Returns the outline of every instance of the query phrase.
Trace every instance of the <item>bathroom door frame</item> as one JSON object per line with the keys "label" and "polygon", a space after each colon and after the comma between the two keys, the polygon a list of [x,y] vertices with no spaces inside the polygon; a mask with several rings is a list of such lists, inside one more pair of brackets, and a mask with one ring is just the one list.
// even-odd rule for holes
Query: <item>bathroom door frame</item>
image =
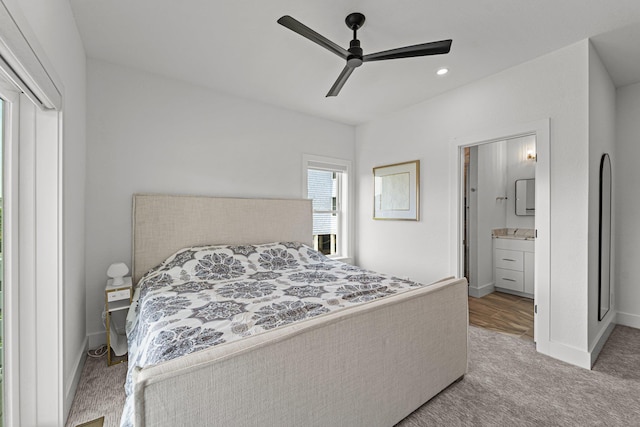
{"label": "bathroom door frame", "polygon": [[472,135],[456,137],[451,140],[451,170],[453,175],[451,181],[454,185],[451,210],[456,219],[452,221],[451,233],[453,242],[451,255],[452,265],[451,269],[457,277],[463,277],[464,271],[464,148],[494,142],[532,135],[536,136],[536,153],[537,159],[535,176],[536,180],[536,206],[535,227],[536,231],[534,281],[534,339],[537,351],[548,355],[550,344],[550,200],[550,122],[548,118],[538,121],[489,129]]}

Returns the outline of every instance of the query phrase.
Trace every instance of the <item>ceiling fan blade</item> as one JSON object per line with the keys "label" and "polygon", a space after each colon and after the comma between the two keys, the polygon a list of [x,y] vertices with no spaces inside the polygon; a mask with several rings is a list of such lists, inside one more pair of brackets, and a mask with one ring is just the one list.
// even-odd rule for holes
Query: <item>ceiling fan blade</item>
{"label": "ceiling fan blade", "polygon": [[366,55],[363,56],[363,62],[375,61],[393,59],[443,54],[449,53],[452,42],[452,39],[409,46],[375,53]]}
{"label": "ceiling fan blade", "polygon": [[344,68],[326,96],[327,97],[333,96],[337,96],[340,91],[355,68],[346,66]]}
{"label": "ceiling fan blade", "polygon": [[345,49],[304,25],[290,16],[286,15],[277,20],[277,22],[287,28],[299,34],[313,42],[325,48],[346,60],[349,54],[349,52]]}

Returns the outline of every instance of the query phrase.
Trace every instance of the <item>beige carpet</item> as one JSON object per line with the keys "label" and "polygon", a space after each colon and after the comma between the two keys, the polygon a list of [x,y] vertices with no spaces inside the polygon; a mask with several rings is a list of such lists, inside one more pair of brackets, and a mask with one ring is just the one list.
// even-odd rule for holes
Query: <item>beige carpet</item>
{"label": "beige carpet", "polygon": [[104,416],[103,427],[119,426],[121,413],[125,400],[124,384],[127,367],[127,362],[108,367],[106,355],[100,358],[93,358],[87,357],[66,425],[68,427],[75,427],[81,424]]}
{"label": "beige carpet", "polygon": [[570,365],[537,353],[532,342],[470,326],[470,350],[469,371],[464,380],[453,385],[397,425],[404,427],[443,426],[640,426],[640,330],[620,326],[616,326],[592,371]]}
{"label": "beige carpet", "polygon": [[[591,372],[536,353],[534,344],[530,341],[470,326],[469,331],[469,371],[463,380],[453,385],[417,410],[397,425],[401,427],[458,426],[640,426],[640,330],[617,325]],[[123,384],[126,372],[126,364],[107,367],[105,359],[87,359],[67,424],[70,427],[104,416],[104,427],[118,426],[124,400]]]}

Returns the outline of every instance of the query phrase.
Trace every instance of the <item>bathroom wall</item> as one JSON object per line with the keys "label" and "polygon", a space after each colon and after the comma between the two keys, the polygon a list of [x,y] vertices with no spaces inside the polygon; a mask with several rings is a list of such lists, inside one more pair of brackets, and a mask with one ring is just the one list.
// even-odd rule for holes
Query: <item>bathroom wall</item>
{"label": "bathroom wall", "polygon": [[507,144],[507,159],[506,163],[507,175],[507,183],[506,220],[506,228],[535,228],[535,216],[519,216],[515,215],[515,181],[519,179],[524,179],[535,178],[535,160],[526,159],[529,152],[535,153],[536,142],[534,135],[510,139]]}
{"label": "bathroom wall", "polygon": [[470,294],[474,296],[482,296],[491,291],[493,284],[493,258],[491,229],[505,227],[507,200],[505,200],[507,186],[507,141],[500,141],[473,147],[472,150],[477,149],[477,172],[476,199],[477,235],[471,238],[471,242],[476,242],[473,248],[476,252],[476,258],[477,263],[476,276],[471,278],[470,287]]}

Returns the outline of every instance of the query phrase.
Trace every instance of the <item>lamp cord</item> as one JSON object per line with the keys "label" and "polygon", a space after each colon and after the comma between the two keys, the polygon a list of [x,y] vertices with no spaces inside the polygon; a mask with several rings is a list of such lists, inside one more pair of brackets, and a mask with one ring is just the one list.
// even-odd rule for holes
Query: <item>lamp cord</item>
{"label": "lamp cord", "polygon": [[[87,356],[94,358],[100,358],[107,354],[108,348],[109,347],[105,344],[102,345],[94,349],[89,349],[87,352]],[[106,331],[106,310],[103,310],[101,317],[102,317],[102,322],[105,329]]]}

